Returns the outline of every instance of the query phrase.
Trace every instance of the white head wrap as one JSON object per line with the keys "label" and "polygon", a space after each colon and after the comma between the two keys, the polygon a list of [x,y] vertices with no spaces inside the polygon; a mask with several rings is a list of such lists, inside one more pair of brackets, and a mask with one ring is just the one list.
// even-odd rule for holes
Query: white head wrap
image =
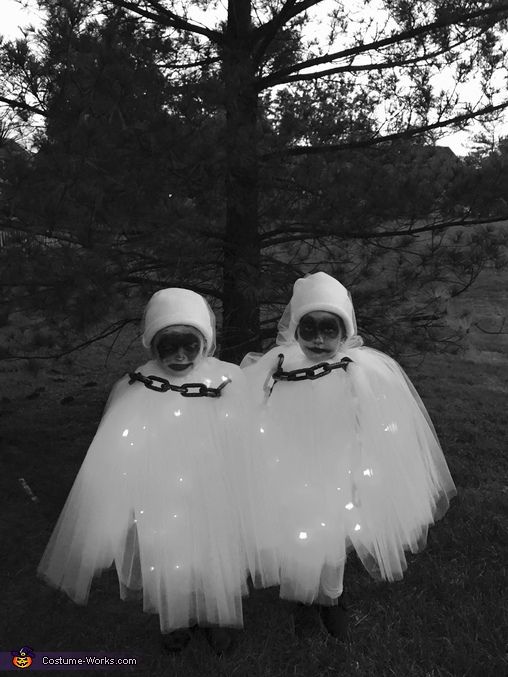
{"label": "white head wrap", "polygon": [[156,292],[151,298],[147,305],[144,313],[142,342],[145,347],[149,348],[154,337],[160,330],[173,325],[187,325],[193,327],[202,333],[206,341],[206,354],[211,355],[215,348],[215,320],[214,315],[205,299],[193,291],[181,288],[167,288]]}
{"label": "white head wrap", "polygon": [[338,316],[343,320],[346,330],[346,336],[348,340],[356,336],[356,323],[352,301],[346,288],[334,278],[323,272],[318,272],[297,280],[294,285],[293,295],[279,323],[278,328],[277,344],[281,345],[295,342],[295,332],[302,317],[310,312],[319,311],[324,311],[332,313]]}

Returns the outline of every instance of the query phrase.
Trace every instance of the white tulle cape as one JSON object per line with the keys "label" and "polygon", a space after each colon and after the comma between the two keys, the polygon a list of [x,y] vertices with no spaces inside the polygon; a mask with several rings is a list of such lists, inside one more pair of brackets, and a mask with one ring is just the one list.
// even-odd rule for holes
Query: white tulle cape
{"label": "white tulle cape", "polygon": [[[204,382],[216,388],[225,376],[232,379],[219,398],[200,397],[186,398],[175,392],[155,393],[137,382],[129,386],[125,378],[116,389],[84,461],[39,566],[39,574],[52,585],[65,591],[76,602],[86,604],[93,576],[115,563],[122,598],[134,593],[142,594],[144,610],[158,613],[163,633],[194,624],[242,626],[241,596],[247,592],[246,579],[249,572],[257,585],[276,584],[278,574],[270,539],[269,504],[261,489],[259,470],[249,444],[254,435],[247,429],[253,416],[247,404],[244,373],[236,366],[208,357],[188,377],[171,382]],[[164,375],[153,360],[139,369],[143,374]]]}
{"label": "white tulle cape", "polygon": [[352,361],[346,371],[338,369],[316,380],[274,383],[270,376],[276,368],[279,353],[284,355],[284,372],[311,365],[297,344],[275,347],[244,371],[258,400],[259,439],[264,452],[266,484],[279,507],[274,516],[278,537],[282,597],[309,603],[315,602],[330,604],[342,593],[342,580],[347,551],[353,547],[368,570],[375,577],[390,580],[400,579],[406,566],[405,551],[415,552],[425,545],[428,526],[445,512],[455,488],[433,427],[423,404],[399,365],[383,353],[364,347],[352,348],[335,356],[331,363],[348,356]]}

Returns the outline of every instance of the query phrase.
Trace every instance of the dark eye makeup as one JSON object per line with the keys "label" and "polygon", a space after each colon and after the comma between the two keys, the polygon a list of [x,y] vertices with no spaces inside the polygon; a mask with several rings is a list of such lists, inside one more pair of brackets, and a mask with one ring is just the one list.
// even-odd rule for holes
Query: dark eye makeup
{"label": "dark eye makeup", "polygon": [[175,354],[182,348],[185,355],[190,361],[197,356],[201,349],[201,342],[193,333],[176,333],[169,335],[164,335],[157,341],[154,347],[159,357],[163,359]]}
{"label": "dark eye makeup", "polygon": [[298,329],[299,335],[303,340],[308,341],[315,339],[319,335],[327,339],[334,339],[338,337],[340,332],[340,328],[339,323],[332,319],[324,319],[317,322],[310,318],[305,318],[300,323]]}

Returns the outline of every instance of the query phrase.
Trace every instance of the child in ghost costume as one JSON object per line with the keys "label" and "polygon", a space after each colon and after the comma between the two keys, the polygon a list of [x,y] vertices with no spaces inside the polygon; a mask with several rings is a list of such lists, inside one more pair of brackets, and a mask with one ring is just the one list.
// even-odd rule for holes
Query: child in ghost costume
{"label": "child in ghost costume", "polygon": [[445,513],[455,488],[431,421],[420,398],[399,365],[386,354],[364,347],[356,332],[354,310],[347,290],[335,279],[321,272],[296,280],[291,300],[279,324],[278,345],[256,361],[244,359],[245,372],[258,401],[259,437],[266,457],[266,480],[278,507],[274,520],[278,534],[282,598],[301,602],[295,615],[295,629],[306,626],[304,605],[318,605],[322,621],[330,634],[344,640],[348,618],[342,596],[344,567],[348,550],[354,549],[368,571],[375,577],[391,581],[401,578],[406,567],[405,551],[416,552],[425,545],[428,526]]}
{"label": "child in ghost costume", "polygon": [[37,571],[52,585],[65,591],[77,603],[86,604],[93,576],[115,563],[123,599],[133,592],[142,597],[145,612],[158,612],[165,650],[181,650],[191,638],[187,629],[196,624],[204,627],[208,641],[219,654],[231,647],[232,635],[229,629],[242,627],[242,595],[247,593],[246,580],[248,573],[258,585],[275,584],[278,573],[274,560],[257,535],[267,536],[267,525],[260,526],[259,502],[266,506],[266,501],[254,494],[259,473],[254,466],[255,456],[249,452],[248,420],[252,418],[247,401],[245,377],[240,367],[211,358],[215,345],[214,316],[203,297],[186,289],[172,288],[157,291],[146,306],[142,342],[153,358],[115,386],[100,425],[58,521]]}

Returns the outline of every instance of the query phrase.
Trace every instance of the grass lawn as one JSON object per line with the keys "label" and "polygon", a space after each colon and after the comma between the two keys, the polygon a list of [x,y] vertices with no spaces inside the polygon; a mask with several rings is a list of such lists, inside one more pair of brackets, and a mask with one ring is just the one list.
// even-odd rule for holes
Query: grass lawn
{"label": "grass lawn", "polygon": [[[77,355],[72,362],[59,360],[37,371],[33,363],[0,362],[2,409],[0,419],[2,518],[0,522],[1,580],[0,651],[10,651],[28,644],[35,652],[86,650],[118,651],[141,655],[136,669],[112,672],[157,677],[323,677],[333,675],[367,677],[501,677],[508,674],[507,640],[508,484],[507,424],[508,356],[506,337],[475,333],[473,351],[457,357],[430,357],[409,372],[435,423],[459,492],[445,518],[430,530],[427,550],[412,558],[404,580],[393,584],[375,583],[353,558],[345,571],[352,616],[350,641],[343,646],[328,638],[317,622],[305,640],[297,640],[292,633],[291,606],[278,600],[276,590],[255,591],[245,603],[246,630],[239,639],[237,652],[221,660],[213,655],[199,632],[184,653],[173,658],[160,654],[157,617],[143,614],[138,604],[119,601],[116,574],[108,572],[95,582],[88,607],[79,607],[35,578],[37,564],[96,428],[110,386],[122,373],[142,362],[141,353],[132,347],[126,356],[119,345],[109,356],[98,349]],[[482,322],[492,317],[494,306],[508,308],[507,275],[482,280],[466,300]],[[23,477],[39,500],[34,503],[22,488],[19,479]]]}

